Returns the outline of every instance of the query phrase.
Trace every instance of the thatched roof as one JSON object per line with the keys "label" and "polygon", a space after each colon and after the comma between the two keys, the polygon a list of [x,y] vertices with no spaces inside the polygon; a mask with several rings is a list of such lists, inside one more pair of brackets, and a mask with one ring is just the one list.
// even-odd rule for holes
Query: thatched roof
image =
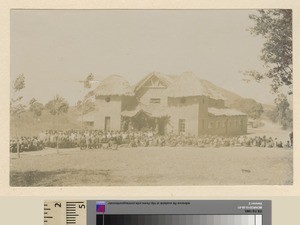
{"label": "thatched roof", "polygon": [[245,116],[246,114],[234,109],[226,108],[217,108],[209,107],[208,109],[208,113],[209,113],[215,116]]}
{"label": "thatched roof", "polygon": [[106,95],[115,96],[134,96],[134,93],[128,81],[123,78],[122,76],[116,75],[111,75],[102,80],[101,83],[99,85],[93,92],[96,96],[108,96]]}
{"label": "thatched roof", "polygon": [[210,97],[214,99],[224,99],[224,97],[218,92],[209,87],[200,79],[192,73],[184,73],[179,76],[172,82],[168,88],[167,93],[166,93],[168,97],[176,97],[174,98],[181,97],[201,96],[205,96]]}

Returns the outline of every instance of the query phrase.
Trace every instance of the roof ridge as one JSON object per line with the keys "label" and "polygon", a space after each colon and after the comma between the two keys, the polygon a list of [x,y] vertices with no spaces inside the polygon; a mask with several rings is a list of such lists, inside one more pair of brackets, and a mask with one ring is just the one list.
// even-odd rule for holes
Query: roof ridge
{"label": "roof ridge", "polygon": [[93,91],[95,95],[100,96],[112,95],[123,96],[134,96],[135,94],[129,83],[123,76],[115,74],[111,74],[104,78],[97,87]]}

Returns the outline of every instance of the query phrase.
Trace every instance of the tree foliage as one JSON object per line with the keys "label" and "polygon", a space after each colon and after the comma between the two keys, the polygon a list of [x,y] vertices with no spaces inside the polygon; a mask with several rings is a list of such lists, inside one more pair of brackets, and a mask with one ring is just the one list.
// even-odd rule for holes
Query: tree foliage
{"label": "tree foliage", "polygon": [[67,101],[62,97],[58,95],[57,95],[45,105],[45,108],[48,109],[51,114],[55,116],[55,115],[59,115],[63,113],[67,113],[69,108],[69,105]]}
{"label": "tree foliage", "polygon": [[266,10],[258,10],[258,14],[253,14],[249,16],[255,23],[254,27],[250,28],[250,32],[254,35],[262,36],[265,40],[262,51],[261,59],[264,63],[268,71],[264,73],[260,73],[256,71],[247,71],[246,74],[252,77],[259,82],[264,79],[268,79],[271,80],[271,91],[276,94],[280,94],[282,92],[281,87],[288,87],[287,94],[292,94],[293,75],[292,56],[293,51],[292,46],[292,10],[288,9],[270,9]]}
{"label": "tree foliage", "polygon": [[276,104],[276,107],[272,110],[268,112],[267,111],[267,116],[272,120],[270,121],[276,122],[281,124],[283,129],[292,128],[293,124],[293,109],[292,111],[289,107],[290,105],[285,95],[284,94],[280,94],[275,100]]}
{"label": "tree foliage", "polygon": [[230,107],[235,108],[247,114],[250,118],[255,119],[259,119],[264,111],[263,108],[262,104],[259,103],[252,99],[241,99],[237,100],[230,105]]}
{"label": "tree foliage", "polygon": [[87,89],[91,88],[91,83],[94,79],[94,76],[91,72],[86,78],[84,82],[84,88],[89,88]]}
{"label": "tree foliage", "polygon": [[[86,95],[84,96],[83,100],[79,100],[76,105],[77,110],[80,112],[81,116],[81,123],[83,127],[83,115],[94,110],[95,108],[94,95],[92,91],[91,91]],[[85,89],[89,89],[92,87],[92,83],[94,80],[94,76],[92,73],[88,75],[83,83]]]}
{"label": "tree foliage", "polygon": [[25,78],[24,74],[20,74],[16,79],[14,82],[13,87],[14,91],[17,92],[23,89],[24,87],[25,89]]}
{"label": "tree foliage", "polygon": [[36,117],[38,117],[42,115],[42,112],[44,108],[43,104],[38,102],[35,98],[32,98],[29,103],[29,109],[33,114]]}
{"label": "tree foliage", "polygon": [[[24,98],[21,96],[19,96],[14,99],[15,98],[11,98],[10,105],[10,114],[15,116],[19,116],[24,112],[26,107],[25,105],[21,103],[21,100]],[[14,82],[12,87],[15,93],[20,91],[25,88],[25,76],[22,74],[20,74],[16,79]]]}
{"label": "tree foliage", "polygon": [[94,110],[95,108],[95,104],[91,98],[84,98],[83,100],[79,100],[76,105],[76,108],[82,113],[80,114],[85,114]]}
{"label": "tree foliage", "polygon": [[14,104],[12,100],[10,103],[10,114],[14,116],[19,116],[26,111],[26,106],[24,104],[20,103]]}

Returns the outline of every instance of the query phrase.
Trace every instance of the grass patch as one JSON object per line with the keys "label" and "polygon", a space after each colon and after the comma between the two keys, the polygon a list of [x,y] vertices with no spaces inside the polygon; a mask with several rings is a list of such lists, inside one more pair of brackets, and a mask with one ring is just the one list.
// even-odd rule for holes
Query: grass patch
{"label": "grass patch", "polygon": [[89,170],[77,170],[67,170],[45,171],[33,171],[19,172],[11,171],[10,176],[10,186],[15,187],[24,187],[31,186],[29,187],[48,186],[88,186],[99,185],[99,183],[106,182],[109,178],[109,170],[95,170],[97,171]]}

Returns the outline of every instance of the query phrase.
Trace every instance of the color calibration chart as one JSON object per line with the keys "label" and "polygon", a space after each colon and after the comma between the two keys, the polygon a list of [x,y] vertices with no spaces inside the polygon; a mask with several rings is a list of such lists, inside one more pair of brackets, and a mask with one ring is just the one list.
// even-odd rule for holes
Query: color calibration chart
{"label": "color calibration chart", "polygon": [[97,225],[142,225],[262,225],[262,215],[108,215],[102,216],[104,215],[97,215]]}
{"label": "color calibration chart", "polygon": [[81,225],[271,225],[271,201],[267,200],[221,200],[165,201],[162,200],[152,201],[98,200],[89,200],[85,201],[44,201],[44,225],[66,225],[70,224]]}

